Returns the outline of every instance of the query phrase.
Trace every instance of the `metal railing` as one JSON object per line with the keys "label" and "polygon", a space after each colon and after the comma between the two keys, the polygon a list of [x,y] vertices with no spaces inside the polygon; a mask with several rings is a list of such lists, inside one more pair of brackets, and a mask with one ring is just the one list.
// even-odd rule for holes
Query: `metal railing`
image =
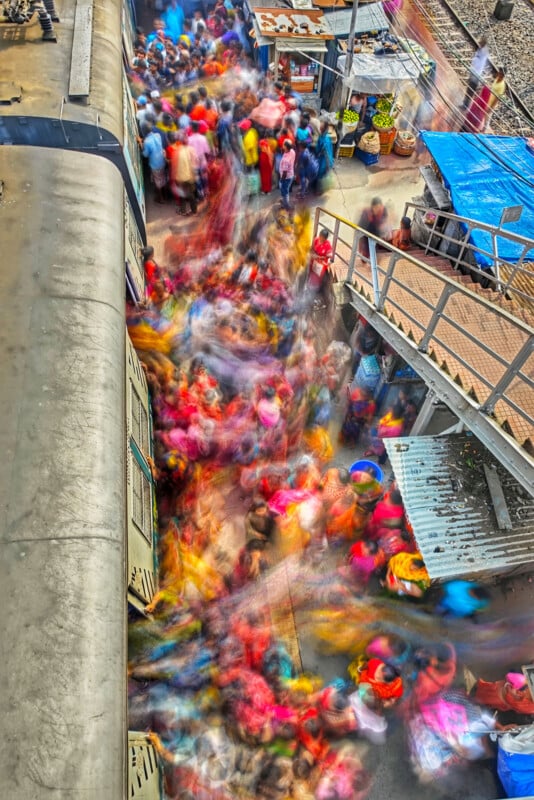
{"label": "metal railing", "polygon": [[[413,202],[406,202],[403,215],[412,218],[416,223],[413,227],[412,240],[423,248],[426,254],[431,253],[449,260],[451,267],[467,274],[497,292],[502,292],[508,299],[515,300],[522,306],[534,311],[534,270],[528,267],[527,262],[534,262],[534,240],[482,222],[462,217],[450,212],[433,210]],[[520,249],[520,256],[513,263],[499,256],[499,240],[514,242]],[[491,250],[476,246],[470,240],[473,231],[482,231],[490,238]],[[452,221],[460,227],[460,236],[452,236],[444,231],[447,221]],[[425,225],[423,218],[429,211],[436,215],[431,225]],[[488,263],[488,268],[484,269],[478,264],[477,255]],[[418,224],[424,225],[424,237],[418,234]],[[456,255],[447,253],[448,250],[457,250]]]}
{"label": "metal railing", "polygon": [[[340,216],[320,207],[315,212],[314,233],[325,227],[332,235],[336,279],[344,283],[351,295],[351,302],[392,345],[464,422],[529,490],[534,494],[534,461],[530,454],[534,448],[534,329],[502,308],[407,253],[372,235]],[[369,256],[361,256],[361,243],[364,236],[368,242]]]}

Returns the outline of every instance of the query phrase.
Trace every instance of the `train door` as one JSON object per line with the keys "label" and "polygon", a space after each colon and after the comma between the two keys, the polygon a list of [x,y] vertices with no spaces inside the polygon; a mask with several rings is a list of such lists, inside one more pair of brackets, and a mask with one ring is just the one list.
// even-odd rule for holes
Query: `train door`
{"label": "train door", "polygon": [[159,760],[155,750],[148,740],[146,733],[129,731],[128,736],[128,800],[160,800],[161,796]]}
{"label": "train door", "polygon": [[156,574],[154,536],[156,525],[156,514],[154,484],[147,458],[152,456],[152,433],[151,414],[148,388],[145,376],[134,348],[127,335],[126,384],[127,440],[126,446],[127,478],[127,522],[128,544],[128,603],[140,612],[151,601],[156,589]]}
{"label": "train door", "polygon": [[142,253],[143,244],[131,205],[125,190],[124,195],[124,228],[125,244],[124,249],[125,257],[126,279],[126,284],[129,296],[136,303],[144,299],[145,295],[145,280]]}

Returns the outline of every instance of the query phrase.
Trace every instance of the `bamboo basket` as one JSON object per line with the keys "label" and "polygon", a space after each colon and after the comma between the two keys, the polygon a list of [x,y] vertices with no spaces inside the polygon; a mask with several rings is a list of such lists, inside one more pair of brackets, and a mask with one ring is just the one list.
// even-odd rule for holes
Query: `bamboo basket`
{"label": "bamboo basket", "polygon": [[415,136],[408,131],[399,131],[396,136],[393,146],[394,153],[401,156],[410,156],[414,152],[416,145],[416,141]]}

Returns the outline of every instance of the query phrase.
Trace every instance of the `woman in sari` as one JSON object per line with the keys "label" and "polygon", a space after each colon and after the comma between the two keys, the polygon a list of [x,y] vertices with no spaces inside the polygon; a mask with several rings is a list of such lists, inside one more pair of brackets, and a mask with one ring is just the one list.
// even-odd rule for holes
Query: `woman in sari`
{"label": "woman in sari", "polygon": [[330,172],[333,167],[334,159],[332,140],[328,133],[328,125],[323,122],[320,129],[320,134],[317,141],[316,148],[316,156],[319,163],[319,167],[317,177],[317,184],[320,192],[325,190],[322,187],[324,180]]}
{"label": "woman in sari", "polygon": [[365,453],[366,456],[373,455],[378,456],[378,464],[384,464],[387,460],[387,454],[382,440],[385,438],[397,437],[402,435],[404,426],[403,407],[399,402],[395,402],[392,407],[380,420],[376,429],[372,433],[371,446]]}
{"label": "woman in sari", "polygon": [[390,592],[401,596],[405,595],[417,598],[421,598],[430,586],[430,578],[420,554],[414,553],[400,552],[395,555],[389,560],[387,572],[384,584],[385,588]]}
{"label": "woman in sari", "polygon": [[271,145],[267,139],[264,138],[259,141],[259,167],[261,192],[264,194],[269,194],[272,190],[272,182],[274,163],[274,156]]}

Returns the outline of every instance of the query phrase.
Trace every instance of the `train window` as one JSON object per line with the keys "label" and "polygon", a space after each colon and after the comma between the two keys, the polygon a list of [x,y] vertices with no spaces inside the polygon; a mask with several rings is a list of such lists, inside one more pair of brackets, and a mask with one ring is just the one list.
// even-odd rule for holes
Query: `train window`
{"label": "train window", "polygon": [[144,270],[141,253],[143,245],[142,240],[136,222],[126,191],[124,191],[125,252],[127,284],[130,289],[130,293],[135,303],[144,298],[145,294],[145,285]]}
{"label": "train window", "polygon": [[132,507],[131,514],[133,522],[149,543],[152,542],[153,510],[152,505],[152,490],[151,483],[131,450],[129,454],[130,462],[130,472],[132,484]]}
{"label": "train window", "polygon": [[131,403],[131,435],[139,448],[143,454],[149,455],[149,420],[147,411],[140,397],[132,383],[130,381]]}
{"label": "train window", "polygon": [[124,69],[123,72],[123,115],[124,135],[123,150],[128,170],[134,186],[136,197],[144,217],[145,213],[144,189],[141,156],[140,149],[137,142],[137,137],[139,132],[135,112],[135,106],[130,91]]}

